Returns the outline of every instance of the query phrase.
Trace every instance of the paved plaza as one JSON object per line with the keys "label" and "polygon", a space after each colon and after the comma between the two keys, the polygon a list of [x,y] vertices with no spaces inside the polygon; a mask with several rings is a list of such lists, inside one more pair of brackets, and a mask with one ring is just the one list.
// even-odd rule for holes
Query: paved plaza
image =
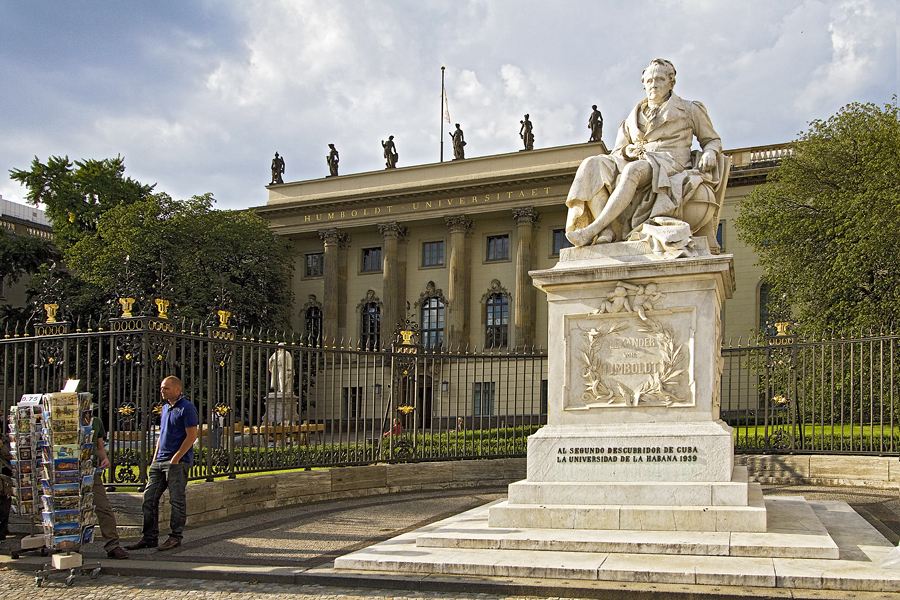
{"label": "paved plaza", "polygon": [[[134,551],[128,561],[105,560],[101,544],[84,547],[85,562],[100,560],[104,566],[99,578],[77,577],[73,587],[65,586],[63,574],[55,574],[37,591],[32,572],[49,559],[28,555],[14,562],[7,556],[0,557],[0,596],[6,600],[40,598],[185,598],[197,599],[288,598],[462,598],[713,598],[736,597],[773,598],[900,598],[900,594],[674,585],[529,579],[347,573],[331,568],[335,558],[506,496],[506,486],[463,491],[451,490],[374,496],[318,503],[248,516],[187,530],[183,547],[163,554],[153,550]],[[849,504],[895,544],[900,536],[900,502],[896,491],[865,488],[824,488],[800,486],[768,486],[767,496],[801,495],[810,500],[841,500]],[[137,535],[135,528],[125,527],[126,534]],[[10,541],[1,544],[8,553]]]}

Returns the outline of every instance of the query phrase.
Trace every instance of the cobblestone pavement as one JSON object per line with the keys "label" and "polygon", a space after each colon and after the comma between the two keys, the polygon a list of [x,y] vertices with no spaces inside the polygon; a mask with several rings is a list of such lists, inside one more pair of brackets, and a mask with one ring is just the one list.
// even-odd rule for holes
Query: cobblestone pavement
{"label": "cobblestone pavement", "polygon": [[222,580],[176,579],[141,577],[123,577],[103,575],[94,580],[79,576],[72,587],[66,587],[62,574],[45,582],[40,589],[36,589],[33,576],[24,571],[0,570],[0,596],[5,600],[33,600],[37,597],[48,600],[64,599],[95,600],[126,600],[132,598],[143,600],[160,600],[178,598],[189,600],[328,600],[336,599],[361,600],[449,599],[468,600],[510,600],[536,597],[477,594],[404,592],[373,589],[373,590],[264,583],[231,582]]}
{"label": "cobblestone pavement", "polygon": [[[143,600],[174,598],[185,600],[289,599],[294,600],[343,598],[356,599],[486,599],[564,597],[658,598],[662,588],[637,584],[620,585],[623,589],[588,592],[576,589],[565,595],[566,582],[543,582],[562,587],[542,587],[541,582],[528,580],[489,586],[489,580],[468,586],[422,585],[413,579],[385,581],[383,585],[406,589],[373,589],[383,581],[356,586],[344,577],[329,579],[333,558],[506,496],[506,486],[473,490],[446,490],[373,496],[317,503],[246,516],[219,523],[186,529],[183,547],[163,554],[151,549],[133,552],[131,561],[106,561],[101,542],[83,548],[86,563],[102,559],[105,566],[97,580],[77,576],[73,587],[65,586],[65,573],[52,573],[39,590],[35,587],[34,572],[46,559],[34,557],[11,563],[19,569],[0,567],[0,599],[11,600],[40,598],[117,599],[139,598]],[[766,495],[801,495],[810,500],[839,500],[847,502],[895,544],[900,538],[900,501],[896,490],[764,485]],[[695,596],[696,585],[682,590],[671,590],[677,597],[707,597],[708,592]],[[241,565],[243,581],[228,572],[231,565]],[[213,566],[218,570],[197,576],[192,570]],[[855,598],[896,597],[856,593]],[[0,543],[0,552],[9,552],[10,542]],[[796,593],[786,596],[777,593],[761,597],[798,597]],[[277,577],[264,577],[281,569]],[[502,595],[514,591],[524,595]],[[158,569],[158,576],[147,576]]]}

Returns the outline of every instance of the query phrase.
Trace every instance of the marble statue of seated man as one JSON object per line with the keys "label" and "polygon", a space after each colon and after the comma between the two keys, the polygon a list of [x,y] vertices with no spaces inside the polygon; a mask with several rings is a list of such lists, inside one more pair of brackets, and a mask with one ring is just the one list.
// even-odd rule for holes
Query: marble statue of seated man
{"label": "marble statue of seated man", "polygon": [[[584,160],[577,171],[566,201],[568,211],[565,236],[577,247],[626,239],[644,223],[656,217],[668,217],[688,222],[694,232],[715,214],[716,198],[714,191],[722,177],[721,140],[714,128],[702,103],[683,100],[672,92],[675,82],[675,67],[667,60],[655,58],[643,72],[642,81],[648,98],[639,102],[619,127],[614,149],[610,154],[591,157]],[[691,146],[696,136],[702,150],[691,152]]]}

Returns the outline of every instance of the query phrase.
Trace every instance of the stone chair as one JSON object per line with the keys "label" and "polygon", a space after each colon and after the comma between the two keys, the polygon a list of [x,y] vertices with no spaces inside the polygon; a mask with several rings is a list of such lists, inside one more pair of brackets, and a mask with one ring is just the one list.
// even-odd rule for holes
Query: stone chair
{"label": "stone chair", "polygon": [[718,167],[721,177],[717,186],[713,190],[706,186],[697,190],[697,194],[706,194],[706,201],[693,200],[685,204],[683,211],[683,220],[691,226],[691,233],[695,236],[707,236],[709,243],[709,249],[712,254],[719,254],[721,249],[716,238],[720,212],[723,205],[727,182],[732,162],[731,156],[719,152]]}

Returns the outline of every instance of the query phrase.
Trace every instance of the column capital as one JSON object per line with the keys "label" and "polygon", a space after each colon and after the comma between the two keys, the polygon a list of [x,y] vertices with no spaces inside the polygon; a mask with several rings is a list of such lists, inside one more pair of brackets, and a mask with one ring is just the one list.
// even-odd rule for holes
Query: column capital
{"label": "column capital", "polygon": [[474,227],[474,222],[465,215],[456,215],[452,216],[445,216],[445,221],[452,234],[453,233],[469,233]]}
{"label": "column capital", "polygon": [[409,231],[407,227],[395,221],[377,224],[378,229],[384,238],[394,238],[401,240],[407,236]]}
{"label": "column capital", "polygon": [[540,213],[533,208],[529,207],[523,207],[521,208],[516,208],[512,209],[513,217],[518,226],[532,226],[540,220]]}
{"label": "column capital", "polygon": [[326,245],[336,245],[340,248],[344,248],[350,245],[350,236],[335,228],[330,228],[328,229],[323,229],[318,231],[320,237]]}

